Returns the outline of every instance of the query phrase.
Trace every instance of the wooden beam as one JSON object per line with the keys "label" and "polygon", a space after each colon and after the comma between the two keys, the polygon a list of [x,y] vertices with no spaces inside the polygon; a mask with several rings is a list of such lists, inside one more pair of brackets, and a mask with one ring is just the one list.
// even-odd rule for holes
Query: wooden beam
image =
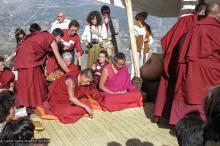
{"label": "wooden beam", "polygon": [[140,77],[140,73],[139,60],[138,60],[136,55],[135,55],[137,51],[136,38],[135,39],[134,28],[134,23],[133,18],[132,7],[131,0],[125,0],[126,7],[128,20],[128,24],[130,37],[131,45],[132,55],[131,57],[133,58],[133,62],[134,66],[135,74],[136,77]]}

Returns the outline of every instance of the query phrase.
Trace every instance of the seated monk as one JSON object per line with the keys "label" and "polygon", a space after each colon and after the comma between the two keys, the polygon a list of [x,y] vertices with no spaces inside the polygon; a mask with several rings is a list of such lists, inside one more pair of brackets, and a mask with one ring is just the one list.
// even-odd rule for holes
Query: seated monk
{"label": "seated monk", "polygon": [[[63,60],[70,71],[71,72],[78,72],[79,70],[78,66],[74,64],[71,63],[72,57],[71,53],[69,52],[64,52],[62,55]],[[57,69],[57,70],[51,73],[47,76],[47,80],[50,81],[54,81],[65,74],[64,71],[60,70],[62,69]]]}
{"label": "seated monk", "polygon": [[94,75],[93,71],[90,69],[86,69],[82,71],[80,72],[82,73],[71,72],[61,77],[52,83],[49,87],[48,101],[49,103],[50,109],[59,119],[62,123],[67,124],[76,122],[76,121],[82,117],[83,117],[87,112],[92,119],[93,116],[93,111],[88,101],[87,96],[93,96],[91,97],[99,96],[98,92],[93,92],[93,90],[88,86],[93,79]]}
{"label": "seated monk", "polygon": [[99,52],[99,57],[97,61],[92,65],[92,69],[95,73],[95,76],[93,82],[91,84],[92,87],[97,88],[98,88],[99,84],[100,78],[102,71],[104,68],[108,63],[108,58],[107,60],[108,56],[108,53],[104,50],[103,50]]}
{"label": "seated monk", "polygon": [[141,94],[137,89],[132,83],[128,72],[128,68],[125,64],[126,58],[125,60],[125,55],[122,53],[117,53],[113,58],[113,62],[109,64],[104,68],[100,79],[99,88],[103,91],[99,101],[101,106],[103,110],[112,111],[116,111],[123,110],[123,109],[141,106],[143,105],[142,101]]}
{"label": "seated monk", "polygon": [[0,56],[0,92],[4,91],[2,90],[7,90],[14,91],[14,80],[15,76],[14,75],[9,69],[5,67],[4,62],[4,58]]}

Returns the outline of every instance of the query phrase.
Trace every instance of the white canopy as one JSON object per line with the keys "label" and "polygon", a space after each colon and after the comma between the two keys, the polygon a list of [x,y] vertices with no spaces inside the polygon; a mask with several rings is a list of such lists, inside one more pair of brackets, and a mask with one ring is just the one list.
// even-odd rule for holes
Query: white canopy
{"label": "white canopy", "polygon": [[[178,17],[181,12],[179,11],[184,10],[182,11],[189,10],[193,10],[197,1],[202,1],[200,0],[131,0],[133,10],[138,12],[142,11],[146,11],[147,12],[151,15],[153,16],[164,17]],[[98,1],[110,4],[121,7],[125,7],[125,0],[96,0]],[[203,0],[208,3],[213,2],[219,2],[219,0]]]}

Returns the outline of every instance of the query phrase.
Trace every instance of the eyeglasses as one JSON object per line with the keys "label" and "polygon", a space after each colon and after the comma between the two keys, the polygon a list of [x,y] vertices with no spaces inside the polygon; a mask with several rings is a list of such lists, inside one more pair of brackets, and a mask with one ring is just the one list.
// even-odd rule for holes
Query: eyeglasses
{"label": "eyeglasses", "polygon": [[58,18],[61,17],[62,18],[64,16],[57,16]]}

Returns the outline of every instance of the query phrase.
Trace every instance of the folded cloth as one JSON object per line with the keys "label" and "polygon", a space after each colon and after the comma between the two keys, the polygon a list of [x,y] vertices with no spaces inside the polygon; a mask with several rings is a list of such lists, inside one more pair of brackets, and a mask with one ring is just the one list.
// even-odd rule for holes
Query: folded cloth
{"label": "folded cloth", "polygon": [[35,131],[40,131],[44,130],[44,129],[41,123],[39,122],[41,121],[32,121],[32,123],[33,123],[35,127]]}

